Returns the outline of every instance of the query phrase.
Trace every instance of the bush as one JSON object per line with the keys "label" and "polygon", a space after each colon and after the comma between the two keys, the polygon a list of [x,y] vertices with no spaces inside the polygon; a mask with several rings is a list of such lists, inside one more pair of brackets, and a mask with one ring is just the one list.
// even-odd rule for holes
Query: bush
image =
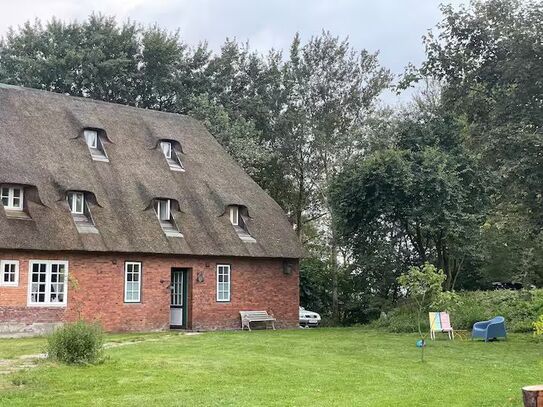
{"label": "bush", "polygon": [[539,335],[543,335],[543,315],[540,315],[538,319],[535,321],[534,321],[532,325],[533,325],[534,335],[541,336]]}
{"label": "bush", "polygon": [[[427,311],[446,311],[450,313],[452,326],[456,329],[463,330],[470,330],[475,322],[489,319],[500,314],[505,317],[507,330],[513,332],[533,332],[534,327],[533,323],[543,312],[543,289],[517,291],[511,290],[460,292],[453,295],[444,295]],[[407,301],[400,304],[372,325],[383,328],[391,332],[416,332],[416,310],[413,304]],[[426,316],[424,329],[429,329],[428,319]]]}
{"label": "bush", "polygon": [[65,325],[59,328],[48,338],[47,353],[49,358],[55,360],[68,364],[92,364],[98,362],[101,358],[103,346],[103,333],[101,327],[96,324],[89,324],[79,320],[78,322]]}

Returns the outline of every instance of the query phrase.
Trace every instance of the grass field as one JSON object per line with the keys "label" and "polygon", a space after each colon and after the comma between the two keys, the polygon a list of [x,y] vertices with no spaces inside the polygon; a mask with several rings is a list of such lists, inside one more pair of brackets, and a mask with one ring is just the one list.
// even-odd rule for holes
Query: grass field
{"label": "grass field", "polygon": [[[413,335],[396,335],[354,328],[349,329],[325,329],[213,333],[191,336],[169,333],[162,334],[110,336],[106,339],[123,345],[106,350],[106,361],[96,366],[70,367],[43,361],[36,367],[14,373],[0,375],[0,405],[5,406],[201,406],[414,406],[438,405],[469,406],[521,406],[520,387],[543,382],[543,344],[534,342],[529,335],[513,335],[505,342],[484,343],[465,340],[448,341],[443,339],[430,343],[426,351],[426,362],[421,364]],[[0,340],[0,360],[17,361],[19,356],[42,351],[45,340],[40,338]]]}

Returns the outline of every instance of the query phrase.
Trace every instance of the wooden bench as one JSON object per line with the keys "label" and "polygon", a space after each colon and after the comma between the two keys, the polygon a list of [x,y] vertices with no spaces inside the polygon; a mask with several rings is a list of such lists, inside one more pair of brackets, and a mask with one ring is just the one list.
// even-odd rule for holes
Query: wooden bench
{"label": "wooden bench", "polygon": [[276,320],[273,315],[269,314],[265,311],[240,311],[241,325],[242,331],[246,326],[250,332],[251,331],[250,322],[266,322],[266,328],[268,327],[268,323],[270,322],[274,331],[276,326],[274,324]]}

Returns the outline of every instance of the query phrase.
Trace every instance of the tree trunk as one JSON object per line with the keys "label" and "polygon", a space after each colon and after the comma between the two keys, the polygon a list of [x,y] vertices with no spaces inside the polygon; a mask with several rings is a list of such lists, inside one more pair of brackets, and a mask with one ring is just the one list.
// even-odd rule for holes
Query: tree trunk
{"label": "tree trunk", "polygon": [[302,235],[302,223],[303,203],[304,189],[303,184],[304,182],[302,176],[299,181],[298,194],[296,206],[295,210],[296,210],[295,218],[296,226],[296,232],[299,239],[301,239]]}
{"label": "tree trunk", "polygon": [[457,280],[459,275],[462,270],[463,265],[465,257],[463,256],[460,261],[456,260],[455,263],[456,263],[455,270],[455,275],[454,275],[451,287],[451,291],[454,291],[456,283]]}
{"label": "tree trunk", "polygon": [[415,234],[419,254],[422,264],[424,264],[427,260],[426,253],[426,249],[423,242],[422,233],[419,225],[417,224],[415,229],[416,235]]}
{"label": "tree trunk", "polygon": [[336,239],[336,234],[334,225],[332,220],[331,231],[330,260],[332,276],[332,316],[334,324],[338,325],[339,321],[338,286],[338,270],[337,257],[338,253]]}
{"label": "tree trunk", "polygon": [[529,386],[522,388],[523,395],[524,407],[543,407],[543,385],[536,385],[534,386]]}

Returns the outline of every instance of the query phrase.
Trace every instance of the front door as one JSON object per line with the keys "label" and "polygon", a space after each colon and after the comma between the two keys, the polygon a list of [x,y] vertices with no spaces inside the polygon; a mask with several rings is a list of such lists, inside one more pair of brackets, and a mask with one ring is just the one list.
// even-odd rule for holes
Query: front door
{"label": "front door", "polygon": [[171,292],[170,315],[170,327],[175,328],[186,328],[186,323],[187,281],[187,269],[172,269],[171,274]]}

